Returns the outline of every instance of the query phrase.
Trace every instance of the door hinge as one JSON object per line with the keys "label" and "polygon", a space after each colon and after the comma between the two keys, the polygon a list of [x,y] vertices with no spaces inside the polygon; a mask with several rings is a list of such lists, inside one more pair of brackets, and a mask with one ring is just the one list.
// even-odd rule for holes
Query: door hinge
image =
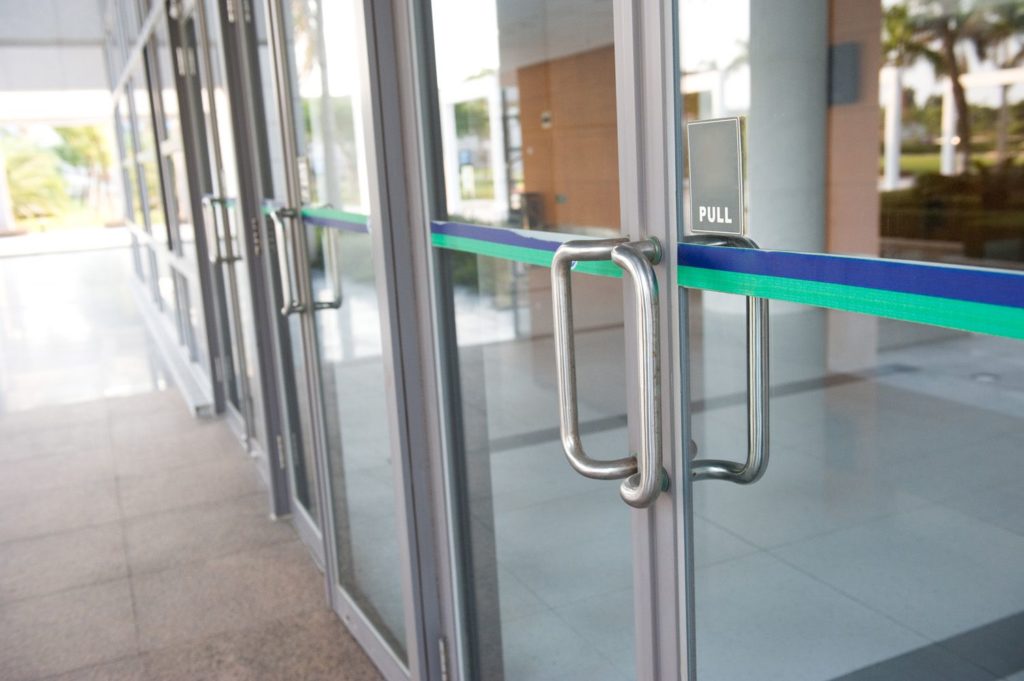
{"label": "door hinge", "polygon": [[235,23],[235,15],[236,13],[234,0],[226,0],[225,7],[226,9],[227,19],[229,23]]}
{"label": "door hinge", "polygon": [[438,641],[440,672],[441,681],[450,681],[448,660],[447,643],[445,637],[439,637]]}
{"label": "door hinge", "polygon": [[259,221],[257,218],[251,218],[251,228],[253,236],[253,241],[254,255],[258,258],[261,254],[262,250],[262,244]]}
{"label": "door hinge", "polygon": [[284,441],[280,434],[276,434],[276,439],[278,463],[280,470],[286,470],[286,454],[284,445]]}
{"label": "door hinge", "polygon": [[178,76],[186,77],[186,68],[184,51],[180,46],[175,48],[175,57]]}

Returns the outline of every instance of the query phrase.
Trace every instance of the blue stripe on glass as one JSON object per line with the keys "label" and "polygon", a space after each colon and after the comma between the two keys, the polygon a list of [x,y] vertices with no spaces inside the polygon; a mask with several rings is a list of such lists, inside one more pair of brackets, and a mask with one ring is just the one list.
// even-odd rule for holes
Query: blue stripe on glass
{"label": "blue stripe on glass", "polygon": [[345,231],[360,233],[369,233],[368,226],[362,223],[335,218],[315,215],[310,215],[303,212],[302,219],[305,224],[327,228],[339,229]]}
{"label": "blue stripe on glass", "polygon": [[505,228],[487,227],[455,222],[435,222],[431,222],[431,229],[433,233],[479,240],[487,242],[553,252],[563,243],[562,238],[575,238],[547,232],[543,233],[547,238],[526,235],[530,232],[511,228]]}
{"label": "blue stripe on glass", "polygon": [[853,286],[1019,308],[1024,308],[1024,274],[977,268],[868,258],[706,246],[694,244],[678,244],[679,265],[700,268]]}

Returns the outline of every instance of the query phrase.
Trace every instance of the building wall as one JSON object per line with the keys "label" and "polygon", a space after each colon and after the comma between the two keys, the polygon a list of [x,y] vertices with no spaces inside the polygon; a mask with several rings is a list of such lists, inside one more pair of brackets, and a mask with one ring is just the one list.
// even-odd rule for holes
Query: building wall
{"label": "building wall", "polygon": [[827,207],[828,239],[827,247],[830,252],[878,256],[880,243],[879,228],[880,203],[878,187],[879,167],[879,145],[864,144],[864,140],[878,139],[880,118],[879,95],[879,69],[881,65],[881,3],[858,0],[831,0],[830,39],[831,44],[858,43],[860,50],[860,69],[859,98],[856,102],[830,107],[828,115]]}
{"label": "building wall", "polygon": [[614,48],[610,45],[604,47],[520,68],[517,75],[518,79],[524,160],[525,191],[542,194],[546,224],[562,228],[603,226],[619,228],[619,211]]}

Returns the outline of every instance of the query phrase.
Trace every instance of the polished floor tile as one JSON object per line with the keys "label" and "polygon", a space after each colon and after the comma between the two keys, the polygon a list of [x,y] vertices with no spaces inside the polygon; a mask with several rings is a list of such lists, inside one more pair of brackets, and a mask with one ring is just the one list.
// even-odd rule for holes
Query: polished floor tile
{"label": "polished floor tile", "polygon": [[206,463],[163,471],[147,475],[135,475],[119,478],[119,494],[124,516],[128,518],[165,511],[218,502],[251,494],[262,490],[262,483],[250,460],[240,452],[230,452]]}
{"label": "polished floor tile", "polygon": [[133,618],[131,589],[127,579],[121,579],[0,606],[0,678],[10,681],[36,679],[121,658],[138,651]]}
{"label": "polished floor tile", "polygon": [[80,586],[126,577],[128,571],[123,548],[122,528],[118,522],[16,541],[0,546],[0,604]]}
{"label": "polished floor tile", "polygon": [[149,681],[178,681],[184,679],[237,679],[241,681],[379,681],[380,674],[333,613],[324,607],[255,626],[238,631],[209,637],[199,643],[147,653],[143,657],[144,680]]}
{"label": "polished floor tile", "polygon": [[944,507],[928,506],[776,549],[774,555],[932,640],[944,639],[1024,610],[1024,585],[1021,568],[1024,563],[1024,538]]}
{"label": "polished floor tile", "polygon": [[784,679],[796,681],[824,681],[928,643],[927,639],[836,590],[764,553],[759,553],[698,570],[695,587],[698,677],[704,681],[760,681],[764,679]]}
{"label": "polished floor tile", "polygon": [[267,494],[263,491],[218,503],[168,511],[128,519],[123,523],[128,562],[134,575],[154,572],[189,563],[201,562],[217,557],[272,544],[294,540],[295,533],[287,522],[274,522],[269,519]]}
{"label": "polished floor tile", "polygon": [[143,650],[152,650],[190,641],[200,640],[204,637],[275,620],[281,617],[315,609],[324,605],[322,578],[304,547],[297,540],[283,544],[277,544],[156,573],[133,576],[140,645]]}
{"label": "polished floor tile", "polygon": [[167,387],[169,381],[154,344],[149,338],[127,281],[131,271],[129,250],[119,249],[4,258],[0,273],[0,315],[4,320],[4,331],[0,343],[0,414],[18,412],[42,406],[94,400],[108,396],[139,393]]}
{"label": "polished floor tile", "polygon": [[21,492],[9,495],[0,501],[0,543],[115,522],[121,517],[117,494],[116,480],[108,479],[36,492]]}

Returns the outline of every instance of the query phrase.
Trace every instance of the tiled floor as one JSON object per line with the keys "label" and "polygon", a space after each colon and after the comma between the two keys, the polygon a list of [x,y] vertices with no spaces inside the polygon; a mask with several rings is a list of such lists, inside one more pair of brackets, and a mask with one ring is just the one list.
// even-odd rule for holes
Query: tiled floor
{"label": "tiled floor", "polygon": [[266,493],[252,464],[223,422],[193,420],[177,393],[171,390],[21,411],[0,417],[0,680],[15,681],[38,679],[142,681],[204,679],[378,679],[377,672],[325,603],[323,578],[289,524],[268,519]]}
{"label": "tiled floor", "polygon": [[[0,239],[0,414],[57,404],[65,404],[164,388],[170,382],[137,308],[131,289],[131,257],[127,248],[79,252],[61,252],[42,255],[12,255],[32,248],[24,245],[29,236]],[[81,246],[81,240],[72,233],[48,239],[48,247],[57,250]],[[81,425],[81,438],[92,435],[88,419]],[[46,438],[45,432],[32,435],[37,438]]]}

